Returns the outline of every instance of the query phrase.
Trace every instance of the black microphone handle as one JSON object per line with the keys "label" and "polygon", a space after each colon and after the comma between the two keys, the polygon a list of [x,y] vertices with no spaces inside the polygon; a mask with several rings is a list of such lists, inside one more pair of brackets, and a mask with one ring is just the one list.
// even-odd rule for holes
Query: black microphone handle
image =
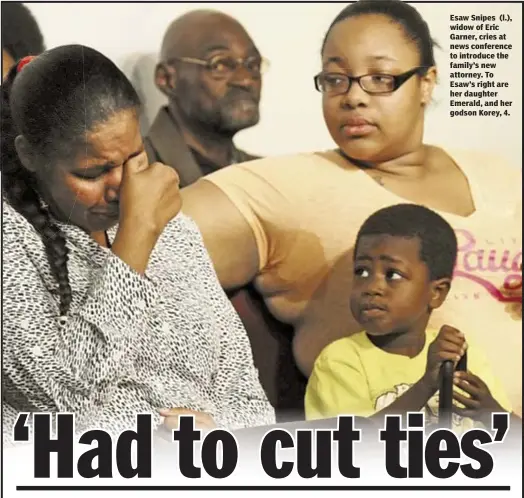
{"label": "black microphone handle", "polygon": [[467,351],[466,351],[457,364],[456,369],[456,371],[462,371],[466,372],[467,370]]}
{"label": "black microphone handle", "polygon": [[454,366],[452,360],[447,360],[442,363],[440,370],[439,408],[439,426],[445,428],[452,429],[452,424],[453,393],[453,382]]}

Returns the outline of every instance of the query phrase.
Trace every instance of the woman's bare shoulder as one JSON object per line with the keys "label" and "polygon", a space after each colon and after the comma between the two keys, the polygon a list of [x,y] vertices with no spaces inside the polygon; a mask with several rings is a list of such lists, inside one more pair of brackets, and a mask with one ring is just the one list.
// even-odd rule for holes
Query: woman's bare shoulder
{"label": "woman's bare shoulder", "polygon": [[521,197],[521,187],[522,169],[512,162],[507,155],[479,149],[475,150],[468,149],[436,147],[434,145],[434,153],[455,163],[464,173],[470,181],[474,181],[478,187],[484,191],[487,196],[512,202]]}

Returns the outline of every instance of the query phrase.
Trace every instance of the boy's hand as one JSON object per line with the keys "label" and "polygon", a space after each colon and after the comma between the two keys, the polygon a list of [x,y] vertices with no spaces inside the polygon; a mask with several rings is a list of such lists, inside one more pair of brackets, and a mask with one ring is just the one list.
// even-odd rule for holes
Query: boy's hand
{"label": "boy's hand", "polygon": [[439,375],[441,366],[444,361],[451,360],[455,366],[466,351],[467,345],[464,334],[457,329],[450,326],[444,325],[440,330],[438,335],[429,347],[426,369],[423,379],[426,384],[432,388],[438,389]]}
{"label": "boy's hand", "polygon": [[487,385],[478,377],[469,372],[455,372],[454,377],[454,384],[470,396],[465,396],[454,391],[453,395],[454,399],[464,405],[465,409],[454,406],[454,411],[461,416],[470,418],[481,422],[487,427],[491,427],[491,417],[492,413],[504,413],[506,411],[493,397]]}

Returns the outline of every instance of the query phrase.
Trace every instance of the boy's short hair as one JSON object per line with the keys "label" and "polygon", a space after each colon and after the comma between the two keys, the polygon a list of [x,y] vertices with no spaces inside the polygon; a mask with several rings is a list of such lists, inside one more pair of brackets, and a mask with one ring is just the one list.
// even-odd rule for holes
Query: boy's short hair
{"label": "boy's short hair", "polygon": [[370,216],[364,223],[358,233],[354,251],[356,253],[360,239],[364,236],[377,235],[388,235],[409,238],[418,238],[420,242],[420,259],[428,266],[431,281],[443,278],[452,278],[457,256],[457,240],[455,232],[446,220],[432,210],[416,204],[400,204],[381,209]]}
{"label": "boy's short hair", "polygon": [[43,37],[36,20],[29,9],[23,3],[15,2],[2,2],[1,9],[2,17],[1,26],[2,36],[1,34],[2,49],[6,51],[12,57],[15,62],[24,57],[30,55],[39,55],[45,50],[45,46]]}

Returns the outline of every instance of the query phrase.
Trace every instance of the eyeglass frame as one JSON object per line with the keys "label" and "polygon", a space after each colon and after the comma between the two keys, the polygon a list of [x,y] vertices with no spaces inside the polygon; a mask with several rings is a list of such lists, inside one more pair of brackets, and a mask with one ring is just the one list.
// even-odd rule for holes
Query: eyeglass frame
{"label": "eyeglass frame", "polygon": [[[395,92],[412,77],[417,74],[420,75],[424,74],[430,68],[426,66],[418,66],[414,68],[398,75],[395,75],[383,73],[370,73],[356,77],[353,77],[344,73],[334,72],[325,72],[323,71],[319,73],[314,77],[314,81],[316,90],[323,94],[327,94],[331,92],[324,92],[320,89],[319,78],[323,75],[334,75],[346,78],[347,82],[347,89],[331,95],[336,96],[347,94],[352,87],[354,82],[357,82],[363,91],[370,95],[389,95]],[[370,92],[363,87],[361,83],[362,78],[373,76],[389,77],[393,79],[393,89],[383,92]]]}
{"label": "eyeglass frame", "polygon": [[[226,79],[236,72],[240,66],[241,66],[255,76],[260,76],[266,72],[270,65],[269,60],[263,57],[260,57],[260,65],[261,69],[257,72],[253,71],[246,67],[246,63],[250,60],[259,58],[256,56],[252,56],[245,58],[237,58],[230,56],[215,55],[210,59],[203,59],[188,57],[174,57],[167,60],[166,63],[171,64],[174,62],[181,62],[199,65],[209,71],[212,76],[216,79]],[[213,76],[213,71],[210,66],[213,60],[220,57],[235,60],[236,66],[234,70],[230,71],[226,74],[217,76],[215,72]],[[267,66],[262,71],[263,65]]]}

